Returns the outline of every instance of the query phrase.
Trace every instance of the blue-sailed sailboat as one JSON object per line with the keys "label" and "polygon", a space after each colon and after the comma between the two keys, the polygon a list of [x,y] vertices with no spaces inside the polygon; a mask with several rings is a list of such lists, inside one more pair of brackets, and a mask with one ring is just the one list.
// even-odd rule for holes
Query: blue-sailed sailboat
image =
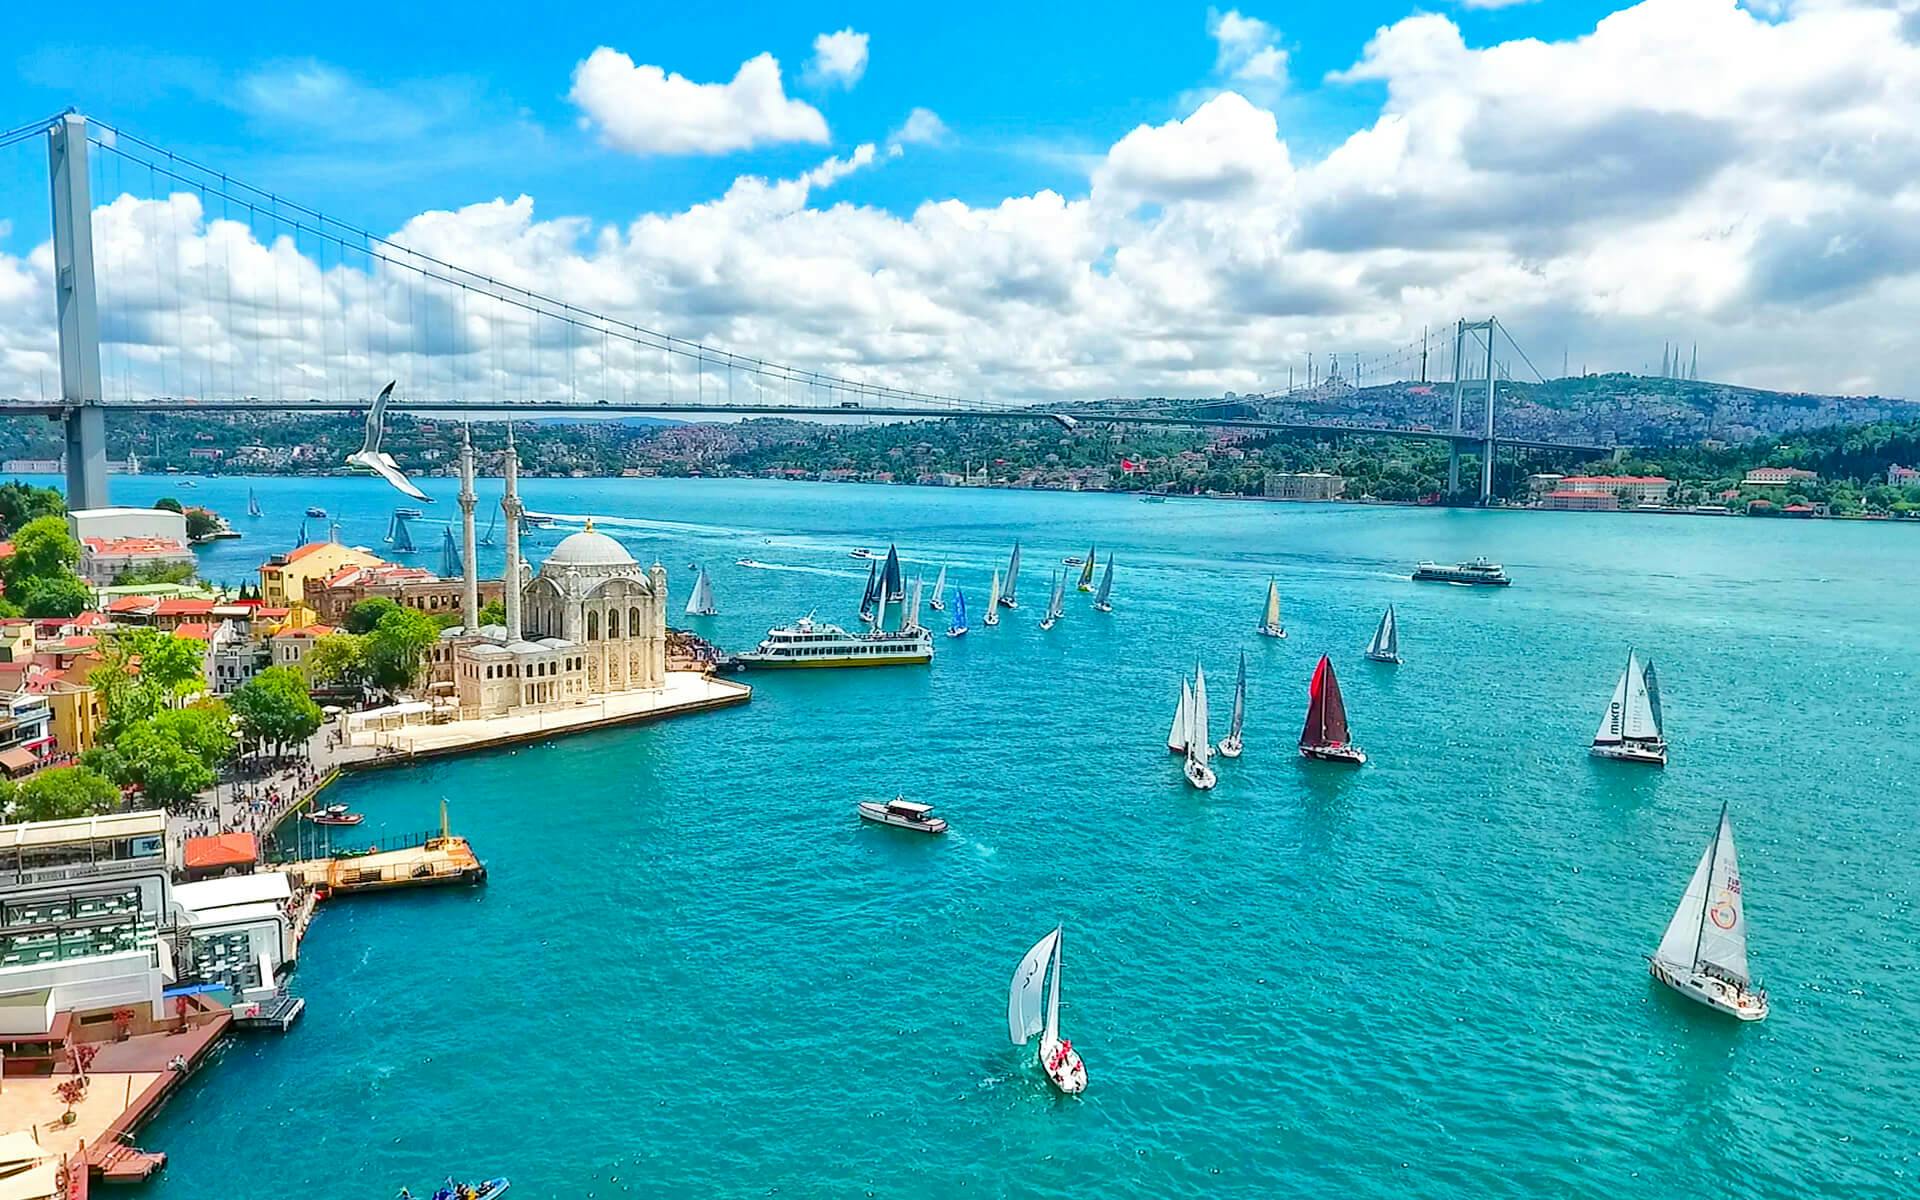
{"label": "blue-sailed sailboat", "polygon": [[296,546],[303,546],[307,545],[309,541],[307,525],[303,518],[297,536]]}
{"label": "blue-sailed sailboat", "polygon": [[443,531],[441,575],[447,579],[457,579],[463,577],[464,572],[461,556],[453,535],[450,524]]}
{"label": "blue-sailed sailboat", "polygon": [[946,636],[953,638],[964,636],[968,631],[968,621],[963,591],[956,587],[950,614],[950,626]]}

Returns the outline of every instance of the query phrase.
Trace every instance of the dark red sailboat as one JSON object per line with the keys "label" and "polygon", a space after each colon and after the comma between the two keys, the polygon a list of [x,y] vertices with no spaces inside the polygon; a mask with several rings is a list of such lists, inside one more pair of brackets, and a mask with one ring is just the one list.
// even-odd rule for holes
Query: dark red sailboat
{"label": "dark red sailboat", "polygon": [[1316,667],[1310,686],[1310,705],[1299,743],[1300,755],[1310,759],[1361,765],[1367,760],[1364,751],[1350,743],[1348,724],[1340,689],[1330,659],[1324,654]]}

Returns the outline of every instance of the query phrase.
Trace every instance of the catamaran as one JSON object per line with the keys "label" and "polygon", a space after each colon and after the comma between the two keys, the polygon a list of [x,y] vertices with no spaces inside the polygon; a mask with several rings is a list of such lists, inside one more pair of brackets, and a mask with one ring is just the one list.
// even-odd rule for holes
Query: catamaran
{"label": "catamaran", "polygon": [[1049,607],[1039,627],[1044,631],[1053,628],[1063,614],[1063,598],[1065,577],[1063,573],[1055,572],[1053,587],[1050,596]]}
{"label": "catamaran", "polygon": [[1036,1058],[1052,1085],[1064,1094],[1077,1094],[1085,1089],[1088,1079],[1082,1058],[1069,1041],[1059,1038],[1059,1007],[1061,987],[1061,927],[1056,927],[1029,950],[1013,973],[1008,1002],[1009,1037],[1015,1045],[1023,1045],[1037,1033],[1041,1035]]}
{"label": "catamaran", "polygon": [[1334,670],[1328,657],[1322,655],[1310,683],[1310,705],[1299,743],[1300,755],[1310,759],[1360,765],[1366,763],[1366,753],[1351,743],[1346,713]]}
{"label": "catamaran", "polygon": [[1212,752],[1204,672],[1196,663],[1192,705],[1190,712],[1191,724],[1186,749],[1186,759],[1183,770],[1186,779],[1194,787],[1201,790],[1209,790],[1217,784],[1217,776],[1210,765]]}
{"label": "catamaran", "polygon": [[1397,641],[1397,622],[1394,608],[1390,605],[1385,612],[1365,652],[1365,656],[1372,661],[1393,664],[1401,664]]}
{"label": "catamaran", "polygon": [[252,518],[257,518],[263,515],[254,491],[250,488],[248,494],[248,500],[247,515]]}
{"label": "catamaran", "polygon": [[699,572],[696,582],[685,609],[685,614],[690,616],[709,617],[717,614],[709,572],[703,567]]}
{"label": "catamaran", "polygon": [[945,611],[944,593],[946,584],[947,567],[943,564],[938,573],[929,603],[929,607],[934,611]]}
{"label": "catamaran", "polygon": [[1183,675],[1180,696],[1167,741],[1168,752],[1185,755],[1191,733],[1192,692],[1188,681]]}
{"label": "catamaran", "polygon": [[996,568],[993,573],[988,602],[983,615],[983,621],[988,627],[997,626],[999,619],[997,611],[1001,593],[999,572]]}
{"label": "catamaran", "polygon": [[1590,754],[1595,757],[1665,766],[1667,759],[1667,744],[1664,737],[1662,712],[1654,666],[1650,660],[1643,663],[1630,648],[1628,660],[1590,747]]}
{"label": "catamaran", "polygon": [[1224,758],[1238,758],[1242,751],[1242,733],[1245,707],[1246,673],[1245,654],[1243,650],[1240,659],[1229,733],[1218,746],[1218,753]]}
{"label": "catamaran", "polygon": [[950,638],[957,638],[969,633],[967,610],[963,590],[955,588],[953,609],[949,614],[949,628],[946,635]]}
{"label": "catamaran", "polygon": [[1017,581],[1020,563],[1020,543],[1016,540],[1011,553],[1003,586],[997,597],[999,605],[1011,609],[1017,609]]}
{"label": "catamaran", "polygon": [[1265,609],[1262,622],[1256,632],[1267,637],[1283,639],[1287,636],[1281,621],[1280,608],[1280,600],[1276,581],[1270,577]]}
{"label": "catamaran", "polygon": [[879,614],[879,597],[878,564],[874,561],[869,562],[869,575],[859,607],[859,617],[863,622],[871,624],[875,622]]}
{"label": "catamaran", "polygon": [[1765,991],[1754,986],[1749,970],[1743,892],[1728,812],[1724,803],[1715,832],[1699,861],[1679,905],[1649,963],[1651,976],[1688,998],[1746,1021],[1763,1020],[1769,1013],[1769,1003]]}
{"label": "catamaran", "polygon": [[1092,592],[1094,588],[1094,576],[1097,560],[1097,546],[1091,547],[1082,567],[1081,573],[1077,585],[1078,591],[1085,593]]}
{"label": "catamaran", "polygon": [[1113,609],[1110,599],[1111,589],[1113,578],[1113,560],[1110,552],[1101,581],[1099,589],[1093,604],[1095,610],[1104,613],[1111,613]]}

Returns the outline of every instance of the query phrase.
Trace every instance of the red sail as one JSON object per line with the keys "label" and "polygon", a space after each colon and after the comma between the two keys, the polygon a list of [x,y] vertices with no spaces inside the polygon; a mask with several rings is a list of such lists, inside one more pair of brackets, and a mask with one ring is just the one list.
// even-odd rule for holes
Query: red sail
{"label": "red sail", "polygon": [[1300,745],[1310,747],[1347,744],[1350,736],[1343,702],[1336,677],[1328,657],[1323,655],[1316,667],[1310,686],[1310,703],[1305,726],[1300,738]]}

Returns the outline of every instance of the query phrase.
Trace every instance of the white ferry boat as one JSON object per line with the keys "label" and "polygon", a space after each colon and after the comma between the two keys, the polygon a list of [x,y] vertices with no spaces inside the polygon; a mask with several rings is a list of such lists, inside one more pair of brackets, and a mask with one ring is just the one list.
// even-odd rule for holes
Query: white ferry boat
{"label": "white ferry boat", "polygon": [[814,668],[929,664],[933,655],[932,633],[924,629],[852,633],[832,624],[815,623],[811,616],[800,619],[790,626],[772,629],[755,650],[738,655],[736,660],[751,668]]}
{"label": "white ferry boat", "polygon": [[1418,564],[1412,576],[1413,580],[1489,586],[1509,586],[1511,581],[1501,564],[1491,562],[1483,557],[1451,565],[1422,562]]}

